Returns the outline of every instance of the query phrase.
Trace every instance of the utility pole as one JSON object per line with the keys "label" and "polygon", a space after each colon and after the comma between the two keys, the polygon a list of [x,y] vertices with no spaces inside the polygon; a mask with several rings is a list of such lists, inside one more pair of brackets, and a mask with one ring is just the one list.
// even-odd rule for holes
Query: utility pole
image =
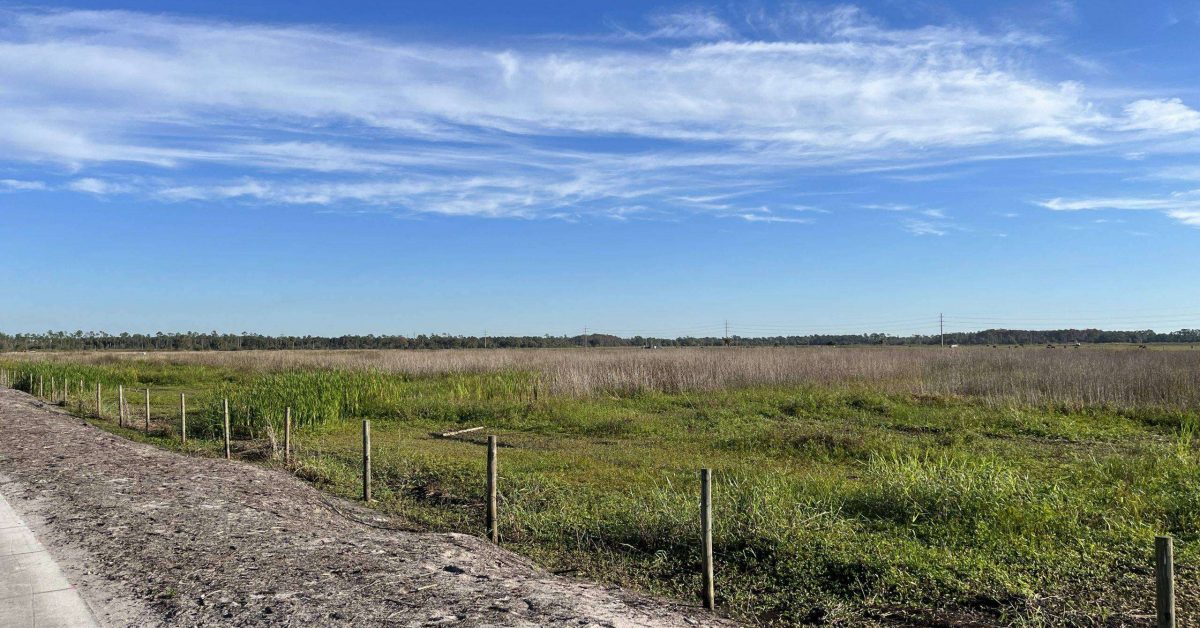
{"label": "utility pole", "polygon": [[731,343],[729,335],[729,322],[727,318],[724,322],[724,344],[728,347]]}
{"label": "utility pole", "polygon": [[939,328],[940,344],[943,349],[945,345],[944,340],[944,315],[941,313],[939,313]]}

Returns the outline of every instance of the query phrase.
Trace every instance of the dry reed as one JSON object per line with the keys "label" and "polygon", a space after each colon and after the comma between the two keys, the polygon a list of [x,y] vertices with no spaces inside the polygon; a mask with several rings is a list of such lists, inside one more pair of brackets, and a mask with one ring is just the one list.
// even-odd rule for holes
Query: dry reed
{"label": "dry reed", "polygon": [[1100,406],[1116,408],[1153,407],[1188,409],[1200,407],[1200,350],[1133,350],[1112,348],[1046,349],[883,347],[805,347],[801,348],[702,348],[651,350],[627,349],[584,350],[520,349],[420,351],[391,350],[359,351],[290,351],[8,354],[14,358],[93,363],[135,360],[212,366],[257,371],[308,369],[368,370],[424,376],[521,371],[536,373],[542,393],[573,396],[654,392],[676,393],[758,386],[811,385],[866,385],[886,393],[967,396],[999,404],[1062,405],[1072,407]]}

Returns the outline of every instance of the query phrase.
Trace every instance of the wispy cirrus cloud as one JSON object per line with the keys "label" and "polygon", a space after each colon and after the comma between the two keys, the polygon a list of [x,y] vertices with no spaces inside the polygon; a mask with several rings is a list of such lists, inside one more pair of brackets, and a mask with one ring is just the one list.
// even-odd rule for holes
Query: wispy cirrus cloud
{"label": "wispy cirrus cloud", "polygon": [[902,220],[905,230],[914,235],[923,236],[929,235],[936,236],[946,236],[949,232],[949,228],[943,223],[917,218]]}
{"label": "wispy cirrus cloud", "polygon": [[761,207],[743,210],[738,210],[728,214],[728,217],[735,217],[748,222],[775,223],[808,224],[814,222],[813,218],[787,214],[793,212],[814,212],[822,213],[825,211],[815,208],[805,207],[786,210],[782,213],[773,210],[765,205]]}
{"label": "wispy cirrus cloud", "polygon": [[42,191],[50,188],[42,181],[9,179],[0,179],[0,192],[9,191],[9,192],[22,191]]}
{"label": "wispy cirrus cloud", "polygon": [[1157,211],[1185,225],[1196,227],[1200,227],[1200,188],[1159,196],[1131,197],[1100,197],[1069,199],[1055,198],[1037,203],[1043,207],[1056,211],[1121,210],[1126,211]]}
{"label": "wispy cirrus cloud", "polygon": [[128,184],[90,177],[86,177],[71,181],[66,187],[70,190],[85,193],[102,196],[131,192],[134,188]]}
{"label": "wispy cirrus cloud", "polygon": [[719,39],[735,36],[735,31],[728,23],[711,11],[698,8],[693,8],[688,10],[656,14],[649,18],[655,29],[648,36],[655,38],[680,39]]}
{"label": "wispy cirrus cloud", "polygon": [[[631,206],[729,216],[741,204],[713,197],[778,189],[780,176],[844,164],[894,166],[934,159],[961,161],[979,156],[1117,144],[1136,138],[1192,133],[1199,115],[1179,99],[1146,100],[1108,106],[1089,100],[1082,84],[1043,78],[1022,60],[1045,39],[1020,31],[983,32],[961,27],[890,28],[854,7],[819,10],[794,7],[772,15],[745,14],[738,24],[703,9],[653,15],[646,36],[660,41],[651,47],[620,41],[488,48],[386,39],[330,29],[219,22],[128,12],[14,10],[0,20],[0,160],[58,167],[76,176],[64,187],[91,195],[138,194],[170,202],[212,201],[312,205],[363,204],[410,212],[526,218],[627,212]],[[128,164],[154,175],[132,183],[101,172],[112,164]]]}

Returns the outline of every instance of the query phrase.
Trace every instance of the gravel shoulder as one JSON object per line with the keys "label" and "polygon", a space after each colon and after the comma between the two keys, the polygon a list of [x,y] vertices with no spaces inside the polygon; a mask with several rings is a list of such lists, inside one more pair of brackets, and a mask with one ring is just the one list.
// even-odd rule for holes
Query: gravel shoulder
{"label": "gravel shoulder", "polygon": [[552,575],[516,555],[469,535],[409,532],[375,512],[329,496],[284,473],[240,462],[185,456],[117,437],[16,390],[0,389],[0,491],[24,519],[82,595],[103,626],[384,626],[482,625],[497,626],[694,626],[732,625],[695,607],[663,601],[584,581]]}

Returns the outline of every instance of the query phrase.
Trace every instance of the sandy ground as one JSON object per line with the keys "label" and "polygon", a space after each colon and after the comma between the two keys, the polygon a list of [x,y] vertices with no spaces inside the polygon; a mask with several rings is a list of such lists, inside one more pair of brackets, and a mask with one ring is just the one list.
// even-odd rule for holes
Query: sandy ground
{"label": "sandy ground", "polygon": [[674,604],[579,580],[551,575],[520,557],[469,535],[409,533],[370,510],[323,494],[289,475],[244,463],[184,456],[114,436],[16,390],[0,389],[0,490],[53,556],[104,626],[173,626],[377,626],[487,625],[666,626],[726,625],[700,608]]}

